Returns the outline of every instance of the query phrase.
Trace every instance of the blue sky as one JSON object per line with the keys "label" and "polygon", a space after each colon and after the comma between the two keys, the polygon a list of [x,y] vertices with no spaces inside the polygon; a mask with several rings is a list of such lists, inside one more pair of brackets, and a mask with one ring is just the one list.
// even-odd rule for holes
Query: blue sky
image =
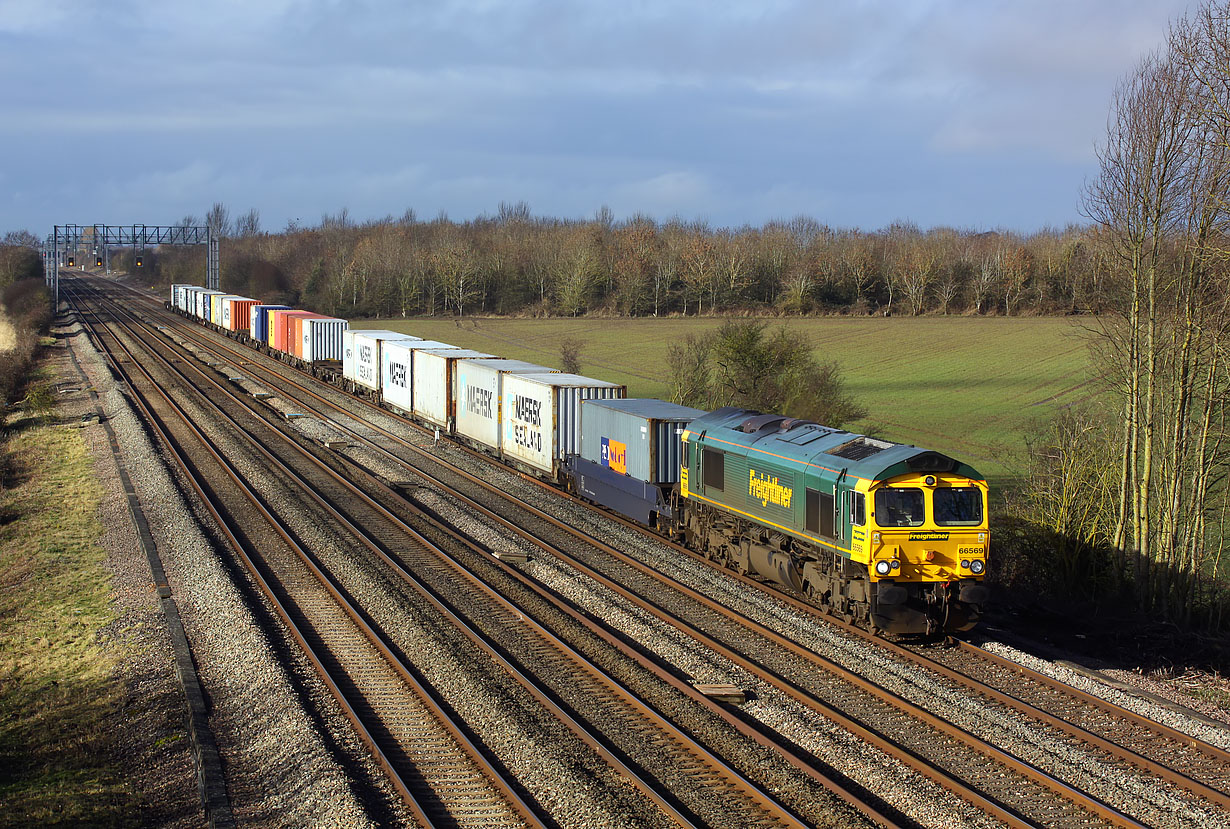
{"label": "blue sky", "polygon": [[493,215],[501,201],[528,203],[535,216],[587,217],[606,204],[618,219],[641,213],[735,226],[806,214],[832,226],[876,229],[901,218],[929,227],[1034,229],[1078,221],[1081,184],[1096,173],[1093,146],[1103,136],[1114,84],[1165,37],[1167,25],[1190,5],[1176,0],[937,0],[933,2],[608,0],[215,0],[0,0],[0,232],[26,228],[41,236],[62,223],[168,224],[222,201],[235,215],[256,207],[267,230],[280,230],[291,220],[309,226],[344,207],[360,221],[414,210],[419,217]]}

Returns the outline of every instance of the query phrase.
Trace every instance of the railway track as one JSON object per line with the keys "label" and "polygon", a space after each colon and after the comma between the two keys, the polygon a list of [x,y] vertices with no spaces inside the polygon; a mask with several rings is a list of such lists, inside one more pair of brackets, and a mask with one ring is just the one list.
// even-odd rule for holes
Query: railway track
{"label": "railway track", "polygon": [[[1012,798],[1002,794],[989,797],[966,788],[961,795],[1008,823],[1027,824],[1032,820],[1050,825],[1068,822],[1079,825],[1086,818],[1081,812],[1096,814],[1107,822],[1122,825],[1134,825],[1134,819],[1083,794],[1078,789],[1055,780],[1043,771],[1031,768],[1025,761],[991,750],[990,755],[996,762],[1015,770],[1033,784],[1054,793],[1060,800],[1075,804],[1076,812],[1065,815],[1062,807],[1057,812],[1053,806],[1047,811],[1030,815],[1026,808],[1015,808],[1011,806]],[[1224,807],[1224,793],[1217,788],[1193,779],[1165,765],[1149,759],[1143,755],[1115,753],[1120,747],[1111,740],[1098,737],[1085,729],[1073,726],[1063,718],[1050,716],[1049,720],[1041,715],[1041,708],[1011,706],[1016,711],[1045,721],[1051,727],[1063,729],[1068,735],[1095,745],[1120,760],[1126,760],[1140,768],[1162,777],[1188,791]],[[727,648],[723,655],[753,673],[761,669],[760,679],[777,686],[779,690],[795,696],[796,700],[812,706],[814,711],[823,712],[825,716],[834,717],[836,713],[830,708],[826,708],[813,696],[808,700],[805,694],[799,696],[799,689],[788,689],[788,682],[767,674],[746,655]],[[913,716],[921,718],[927,725],[950,738],[974,748],[982,741],[968,734],[965,738],[945,726],[941,718],[921,711],[916,705]],[[847,670],[834,663],[821,664],[805,648],[801,653],[793,652],[794,657],[811,659],[814,664],[820,664],[830,673],[857,684],[857,677]],[[982,695],[990,696],[990,685],[980,685],[971,678],[961,680],[936,668],[935,660],[930,660],[930,669],[946,675],[947,679],[954,680]],[[723,645],[714,638],[707,638],[699,629],[676,626],[677,630],[705,642],[707,646],[721,653]],[[538,544],[553,555],[560,555],[560,545],[539,542],[533,539],[533,532],[522,536],[524,540]],[[589,576],[605,583],[609,588],[620,592],[616,581],[606,578],[597,569],[588,568]],[[915,752],[914,759],[924,774],[927,767],[934,762],[935,757]],[[890,695],[879,696],[880,701],[887,701],[901,711],[910,706],[902,699],[892,700]],[[325,403],[329,406],[337,406],[320,395],[303,387],[302,391],[317,403]],[[389,443],[399,443],[399,439],[387,432],[383,437],[384,446],[379,446],[380,451],[385,451]],[[660,605],[657,614],[659,619],[670,625],[668,618],[675,610],[663,610]],[[1026,801],[1031,802],[1038,801],[1033,792],[1028,792],[1026,798],[1017,798],[1017,802]],[[862,737],[878,740],[877,735],[862,728]],[[401,441],[403,449],[418,451],[411,443]],[[572,565],[581,569],[587,568],[583,561],[573,560]],[[1018,783],[1013,779],[1006,788],[1017,791]],[[625,590],[624,598],[634,601],[641,601]],[[856,733],[860,733],[858,723],[850,723],[848,727],[854,728]],[[775,644],[790,649],[790,643],[779,642]],[[471,501],[470,508],[479,509],[481,505]],[[361,434],[352,433],[353,439],[364,439]],[[650,576],[645,567],[641,568],[642,576]],[[617,555],[617,551],[606,549],[607,555]],[[932,775],[932,779],[942,782],[941,775]],[[437,486],[446,487],[445,483],[437,479]],[[417,469],[415,474],[424,475],[423,469]],[[566,529],[555,523],[555,529],[561,530]],[[545,514],[538,515],[540,519],[548,520]],[[877,691],[864,688],[874,696]],[[475,485],[481,485],[482,481],[472,480]],[[908,658],[903,650],[898,656]],[[920,743],[926,743],[931,741],[924,737]],[[340,428],[339,424],[335,421],[331,425]],[[883,722],[882,712],[877,721]],[[705,599],[696,598],[703,605]],[[710,603],[710,610],[718,609]],[[342,408],[336,407],[335,415]],[[506,520],[506,528],[511,529]],[[625,560],[630,566],[632,561]],[[249,368],[253,364],[247,361]],[[299,402],[306,402],[300,397]],[[1177,763],[1185,763],[1182,759]]]}
{"label": "railway track", "polygon": [[[494,644],[463,621],[443,602],[434,598],[438,609],[460,627],[531,690],[537,700],[569,724],[591,746],[617,767],[622,779],[633,781],[677,824],[718,824],[730,818],[747,825],[805,825],[787,810],[704,747],[548,631],[531,622],[527,636],[528,614],[503,598],[445,552],[425,541],[419,545],[394,547],[399,536],[422,537],[315,457],[306,476],[302,467],[292,472],[266,444],[260,448],[265,462],[280,469],[337,520],[345,523],[349,531],[396,572],[401,579],[427,595],[428,572],[446,568],[433,579],[438,583],[464,581],[483,593],[486,628],[500,626],[531,647],[521,662],[535,665],[536,671],[570,677],[573,695],[598,708],[606,733],[619,733],[621,741],[643,744],[638,764],[656,769],[654,780],[646,780],[605,746],[609,739],[569,718],[552,700],[553,691],[535,682],[499,655],[509,642]],[[243,402],[215,380],[214,385],[237,403]],[[232,414],[217,412],[237,428],[241,428]],[[693,803],[700,797],[717,803]],[[333,505],[344,504],[346,515]]]}
{"label": "railway track", "polygon": [[[414,820],[427,827],[459,822],[465,825],[504,826],[542,825],[535,810],[524,801],[504,775],[498,772],[373,628],[279,518],[265,504],[232,462],[219,453],[194,423],[194,418],[160,383],[116,331],[87,306],[80,292],[71,288],[66,293],[100,350],[133,392],[143,413],[170,451],[270,604],[297,642],[403,800]],[[161,360],[152,349],[145,354]],[[164,367],[177,373],[165,360]]]}

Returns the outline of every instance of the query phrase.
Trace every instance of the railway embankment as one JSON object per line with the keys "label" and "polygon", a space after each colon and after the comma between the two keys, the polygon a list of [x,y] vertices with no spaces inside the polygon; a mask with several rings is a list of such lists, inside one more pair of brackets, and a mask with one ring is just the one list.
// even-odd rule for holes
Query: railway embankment
{"label": "railway embankment", "polygon": [[1,825],[118,825],[137,821],[148,825],[200,826],[204,820],[195,794],[193,762],[184,731],[183,703],[148,574],[107,441],[95,415],[88,382],[72,362],[70,348],[75,330],[52,328],[53,337],[29,343],[30,329],[6,321],[14,346],[2,354],[15,404],[8,408],[0,438],[0,720]]}

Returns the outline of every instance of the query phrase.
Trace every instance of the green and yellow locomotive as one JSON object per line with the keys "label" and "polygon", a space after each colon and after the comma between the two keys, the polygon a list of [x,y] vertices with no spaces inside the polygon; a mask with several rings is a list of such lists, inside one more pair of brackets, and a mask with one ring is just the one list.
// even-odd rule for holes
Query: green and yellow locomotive
{"label": "green and yellow locomotive", "polygon": [[879,440],[786,417],[726,407],[692,421],[685,432],[677,517],[690,545],[736,571],[759,575],[805,594],[845,618],[888,633],[907,634],[970,629],[975,624],[987,593],[983,584],[988,548],[987,483],[972,467],[936,452]]}

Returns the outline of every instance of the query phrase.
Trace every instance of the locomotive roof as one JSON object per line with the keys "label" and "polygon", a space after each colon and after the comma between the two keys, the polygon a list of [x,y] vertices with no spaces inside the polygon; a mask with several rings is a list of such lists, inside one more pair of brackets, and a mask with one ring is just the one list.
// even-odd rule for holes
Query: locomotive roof
{"label": "locomotive roof", "polygon": [[724,407],[697,418],[688,427],[694,439],[704,430],[708,438],[768,453],[788,461],[813,464],[836,470],[846,470],[848,474],[870,480],[881,480],[910,472],[950,473],[976,479],[983,477],[971,466],[935,451],[882,440],[820,425],[813,422],[733,407]]}

